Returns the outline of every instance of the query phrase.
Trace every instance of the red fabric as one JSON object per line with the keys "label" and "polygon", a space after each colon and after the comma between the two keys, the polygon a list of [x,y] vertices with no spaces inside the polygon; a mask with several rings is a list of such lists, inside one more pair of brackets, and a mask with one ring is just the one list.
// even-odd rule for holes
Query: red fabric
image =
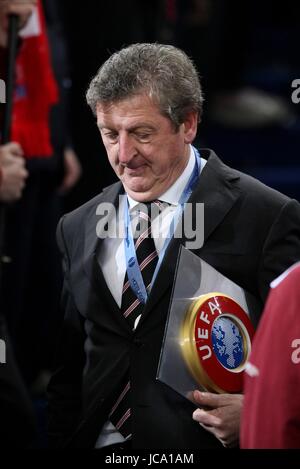
{"label": "red fabric", "polygon": [[39,0],[38,6],[41,34],[23,39],[18,55],[16,63],[16,85],[13,103],[12,125],[11,140],[19,142],[24,150],[25,157],[29,158],[36,157],[50,157],[53,153],[53,149],[51,143],[49,127],[49,113],[51,106],[57,102],[58,96],[58,90],[52,71],[48,40],[46,33],[45,20]]}
{"label": "red fabric", "polygon": [[246,373],[245,380],[245,396],[241,427],[241,448],[259,449],[263,448],[274,449],[300,448],[300,309],[300,266],[298,263],[283,280],[270,292],[263,316],[256,334],[250,359],[250,363],[258,369],[259,375],[251,377]]}

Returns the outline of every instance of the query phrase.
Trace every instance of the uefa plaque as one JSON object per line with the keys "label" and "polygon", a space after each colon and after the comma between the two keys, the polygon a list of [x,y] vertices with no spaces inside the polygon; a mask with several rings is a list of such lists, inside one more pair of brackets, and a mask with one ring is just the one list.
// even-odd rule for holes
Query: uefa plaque
{"label": "uefa plaque", "polygon": [[182,248],[179,254],[176,273],[157,373],[157,379],[166,384],[188,399],[193,400],[193,390],[221,393],[238,393],[242,391],[243,385],[243,374],[251,349],[251,343],[254,335],[255,327],[261,311],[261,305],[255,297],[189,250]]}

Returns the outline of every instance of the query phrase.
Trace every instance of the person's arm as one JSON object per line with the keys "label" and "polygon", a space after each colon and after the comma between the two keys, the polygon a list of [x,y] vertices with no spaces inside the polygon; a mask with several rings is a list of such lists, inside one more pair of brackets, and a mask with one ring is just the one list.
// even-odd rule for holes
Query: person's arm
{"label": "person's arm", "polygon": [[22,191],[25,186],[26,178],[28,177],[28,173],[25,167],[25,161],[23,158],[23,152],[19,144],[14,142],[12,142],[7,144],[0,146],[0,166],[1,170],[0,191],[0,201],[5,202],[11,202],[20,198],[22,194]]}
{"label": "person's arm", "polygon": [[69,283],[69,258],[63,232],[64,217],[58,225],[57,234],[58,244],[63,255],[64,275],[64,282],[61,305],[62,309],[65,313],[64,320],[56,351],[55,360],[54,373],[50,381],[47,392],[48,398],[48,427],[49,443],[50,447],[61,447],[65,445],[77,426],[81,411],[82,401],[82,394],[81,396],[83,370],[85,358],[84,351],[84,344],[85,336],[83,328],[83,321],[74,303],[71,290]]}

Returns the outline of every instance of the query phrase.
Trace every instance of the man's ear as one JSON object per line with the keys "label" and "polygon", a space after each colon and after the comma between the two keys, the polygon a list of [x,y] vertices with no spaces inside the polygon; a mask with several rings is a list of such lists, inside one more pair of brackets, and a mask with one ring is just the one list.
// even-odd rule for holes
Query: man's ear
{"label": "man's ear", "polygon": [[195,138],[197,133],[198,117],[198,113],[193,111],[187,114],[183,123],[184,127],[184,135],[185,143],[188,144],[192,143]]}

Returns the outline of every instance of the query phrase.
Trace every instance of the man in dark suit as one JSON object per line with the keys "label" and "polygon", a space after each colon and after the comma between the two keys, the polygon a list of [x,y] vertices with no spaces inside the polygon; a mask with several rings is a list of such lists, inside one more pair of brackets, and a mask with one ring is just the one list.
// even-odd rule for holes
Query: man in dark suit
{"label": "man in dark suit", "polygon": [[[57,446],[111,448],[211,448],[237,445],[242,396],[226,394],[216,396],[210,393],[194,394],[199,406],[206,405],[206,411],[197,412],[192,416],[195,406],[156,378],[179,247],[186,242],[185,229],[181,238],[174,236],[174,219],[180,223],[181,208],[189,201],[194,209],[198,203],[204,203],[204,244],[195,243],[193,252],[240,286],[252,293],[263,306],[271,280],[300,257],[300,207],[298,203],[247,176],[224,165],[212,150],[201,150],[200,154],[191,144],[195,138],[202,107],[201,88],[195,67],[183,52],[171,46],[155,44],[137,44],[121,50],[106,61],[90,84],[86,99],[97,117],[97,122],[110,162],[120,181],[106,189],[99,195],[61,220],[58,229],[58,242],[64,257],[65,276],[62,305],[65,310],[65,319],[57,353],[57,367],[49,385],[50,437],[51,444]],[[134,245],[135,230],[130,221],[135,215],[149,222],[148,229],[141,230]],[[159,206],[159,216],[153,220],[141,205]],[[155,245],[141,261],[141,246],[145,246],[146,240]],[[195,211],[190,220],[196,228],[196,238],[201,226]],[[146,273],[156,259],[152,281],[146,280]],[[139,220],[134,227],[141,228]]]}

